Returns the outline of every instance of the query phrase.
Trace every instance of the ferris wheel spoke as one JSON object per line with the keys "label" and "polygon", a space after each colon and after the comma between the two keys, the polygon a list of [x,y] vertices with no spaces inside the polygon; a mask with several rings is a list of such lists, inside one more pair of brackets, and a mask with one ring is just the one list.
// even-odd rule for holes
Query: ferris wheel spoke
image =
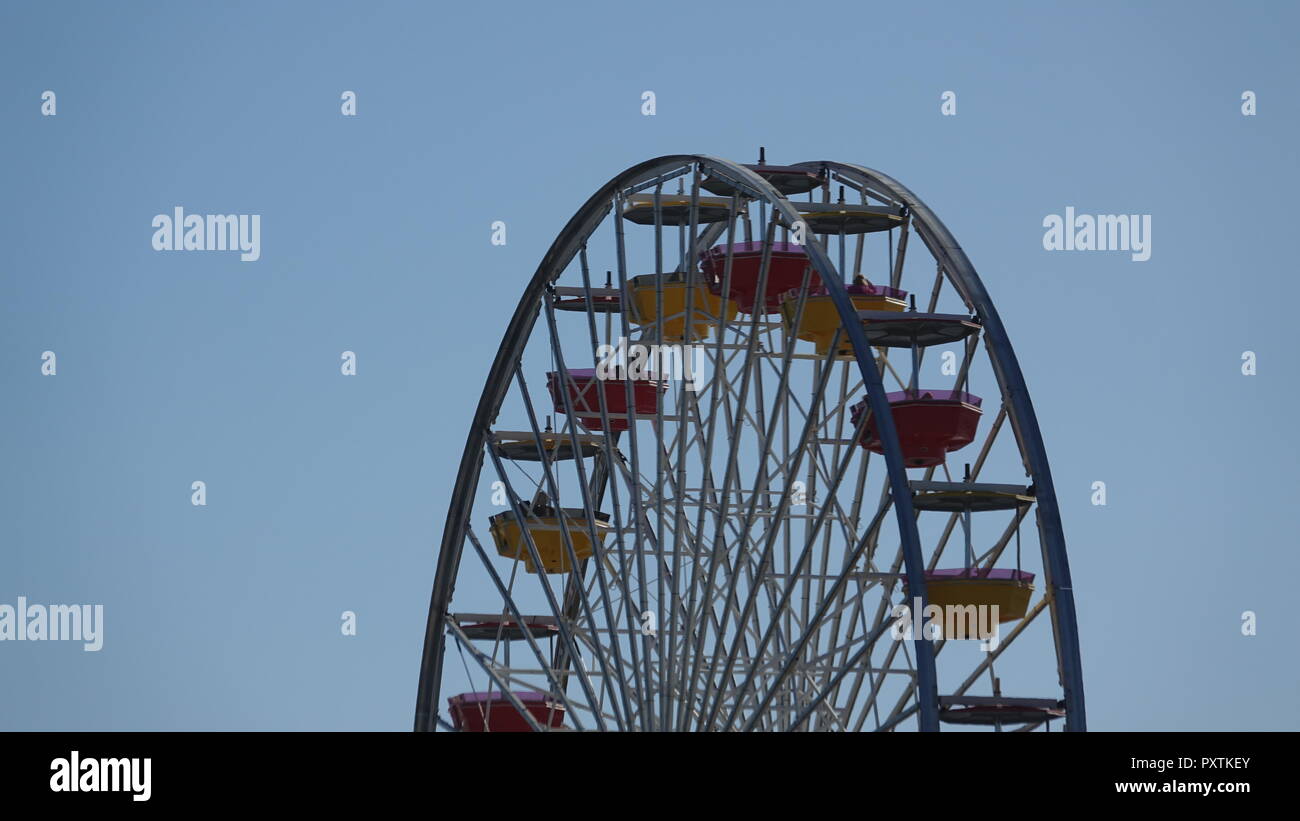
{"label": "ferris wheel spoke", "polygon": [[[876,703],[887,678],[883,675],[873,678],[871,690],[861,709],[859,719],[854,727],[854,732],[859,732],[869,715],[876,713]],[[873,623],[879,625],[888,623],[884,616],[890,609],[893,593],[893,585],[888,585],[878,604]],[[904,650],[904,655],[909,667],[912,666],[903,641],[894,641],[889,643],[881,668],[888,668],[892,666],[894,658],[900,649]],[[895,558],[889,573],[896,576],[904,565],[901,547],[895,553]],[[862,671],[855,680],[851,700],[855,700],[860,689],[867,671]],[[880,720],[877,715],[877,726]]]}
{"label": "ferris wheel spoke", "polygon": [[906,380],[899,374],[890,361],[888,349],[883,350],[876,348],[876,361],[883,371],[891,377],[900,389],[906,389],[911,387],[910,380]]}
{"label": "ferris wheel spoke", "polygon": [[[572,571],[565,588],[563,617],[573,620],[580,609],[594,632],[594,613],[582,582],[588,561],[577,559],[567,519],[563,511],[559,485],[551,468],[551,461],[541,447],[542,440],[538,430],[537,418],[520,363],[515,361],[515,377],[534,438],[538,444],[538,459],[541,463],[547,487],[561,513],[557,520]],[[559,391],[573,453],[580,452],[570,392],[566,387],[572,384],[562,350],[558,343],[559,334],[556,328],[554,308],[548,300],[542,300],[560,385],[566,386]],[[577,484],[581,491],[585,524],[591,544],[598,544],[593,497],[604,484],[602,476],[589,483],[583,461],[576,458]],[[609,600],[601,562],[595,562],[595,578],[604,593],[603,600]],[[584,288],[590,310],[590,278],[585,276]],[[606,612],[606,624],[611,631],[616,623],[610,613]],[[619,648],[615,642],[616,663],[623,678]],[[585,248],[580,251],[581,266],[586,274]],[[609,417],[601,394],[602,419]],[[606,447],[611,445],[606,437]]]}
{"label": "ferris wheel spoke", "polygon": [[[620,683],[627,681],[627,674],[623,664],[620,645],[615,634],[617,622],[609,606],[608,582],[601,562],[590,563],[577,557],[569,527],[569,519],[562,507],[561,492],[550,458],[540,447],[542,439],[533,405],[521,366],[516,362],[514,375],[533,434],[539,444],[539,457],[549,492],[559,512],[557,519],[572,572],[565,590],[563,617],[572,619],[580,609],[593,636],[598,633],[597,619],[590,599],[582,582],[582,575],[589,563],[594,566],[594,576],[600,586],[601,600],[605,603],[604,622],[610,634],[615,676]],[[582,459],[575,459],[578,485],[581,493],[587,536],[592,546],[599,544],[592,489]],[[561,385],[570,385],[570,376],[559,342],[553,307],[549,300],[543,303],[551,345]],[[566,417],[569,421],[570,443],[575,454],[580,452],[570,391],[566,388],[559,391]],[[630,710],[624,685],[617,695],[624,698],[622,709]],[[599,660],[604,670],[611,667],[603,655]],[[610,676],[605,676],[602,683],[608,688],[612,686]],[[590,295],[589,280],[585,288]],[[616,694],[610,692],[612,701]]]}
{"label": "ferris wheel spoke", "polygon": [[[563,596],[563,606],[557,609],[554,605],[554,597],[548,581],[542,581],[548,601],[552,601],[552,608],[561,623],[576,625],[579,613],[585,618],[589,628],[594,632],[596,620],[591,603],[581,582],[581,575],[586,569],[587,561],[577,559],[566,515],[561,515],[557,519],[570,570]],[[522,372],[516,362],[515,373],[534,438],[539,448],[538,456],[544,470],[547,484],[557,505],[561,504],[559,488],[551,469],[551,461],[541,449],[542,439]],[[563,670],[570,665],[578,666],[581,657],[569,642],[557,649],[555,665]],[[596,545],[595,524],[591,502],[584,476],[579,484],[583,492],[588,536]],[[613,666],[602,656],[597,659],[603,670],[614,670],[621,684],[620,691],[626,708],[626,681],[620,657]],[[612,688],[613,677],[602,676],[602,687]],[[571,441],[576,453],[578,446],[575,432],[570,425]],[[595,564],[597,578],[601,578],[602,567],[599,562]],[[606,623],[611,628],[615,622],[607,611]],[[559,365],[566,382],[567,378],[561,355]],[[540,564],[535,548],[531,548],[533,561]],[[502,477],[509,491],[517,497],[506,479]],[[500,462],[493,453],[493,460],[500,472]],[[613,650],[618,655],[620,645],[614,641]],[[523,533],[526,527],[521,521],[518,526]],[[567,671],[562,678],[562,683],[568,680]],[[586,674],[579,668],[580,679]],[[566,418],[573,419],[572,414],[567,414]]]}
{"label": "ferris wheel spoke", "polygon": [[[819,406],[831,373],[831,368],[824,368],[821,373],[808,416],[804,423],[800,441],[805,441],[812,435],[816,420],[816,410]],[[797,447],[795,461],[785,473],[785,479],[777,509],[778,517],[788,511],[792,488],[790,477],[797,474],[806,449]],[[761,573],[768,570],[775,541],[779,534],[778,530],[770,529],[765,538],[759,566]],[[767,647],[777,622],[772,619],[756,653],[761,654]],[[734,643],[728,652],[724,674],[729,675],[735,662],[737,648]],[[751,588],[742,613],[748,614],[755,606],[757,588]],[[720,699],[715,699],[708,712],[706,721],[712,724],[721,705]],[[788,606],[791,591],[798,580],[792,578],[779,609],[783,609]],[[802,554],[794,572],[798,573],[802,568],[807,554],[811,548],[811,544]],[[729,727],[735,716],[734,709],[723,728]],[[751,508],[747,518],[747,526],[752,516],[754,500],[751,498]],[[714,653],[718,653],[722,645],[722,638],[720,635]],[[747,687],[753,672],[745,681]]]}
{"label": "ferris wheel spoke", "polygon": [[998,646],[989,652],[986,657],[952,693],[956,696],[962,696],[975,682],[1001,655],[1030,625],[1043,610],[1051,607],[1052,603],[1050,597],[1044,596],[1008,634],[1005,638],[999,641]]}
{"label": "ferris wheel spoke", "polygon": [[[492,681],[496,688],[534,732],[542,732],[541,726],[520,700],[511,687],[509,675],[503,677],[486,656],[473,645],[454,622],[448,622],[449,629],[461,649],[468,652]],[[576,724],[578,712],[574,711],[574,719]]]}
{"label": "ferris wheel spoke", "polygon": [[[891,732],[900,724],[910,718],[919,710],[919,704],[913,704],[909,707],[902,709],[902,706],[883,724],[877,727],[877,732]],[[913,696],[912,694],[905,695],[901,704],[906,705]]]}
{"label": "ferris wheel spoke", "polygon": [[[1012,520],[1004,529],[1002,534],[998,539],[986,552],[975,557],[976,564],[981,565],[986,569],[991,569],[993,565],[1006,549],[1012,539],[1018,536],[1020,527],[1024,519],[1028,515],[1031,505],[1025,504],[1013,514]],[[1017,569],[1019,569],[1020,557],[1018,554],[1017,559]]]}
{"label": "ferris wheel spoke", "polygon": [[[520,512],[523,506],[494,448],[488,448],[487,452],[491,459],[507,496],[511,513],[531,560],[540,571],[544,565],[524,517]],[[563,651],[575,660],[580,657],[565,614],[545,573],[537,573],[541,589],[553,614],[557,617],[557,626],[561,635]],[[564,515],[559,515],[562,538],[568,553],[570,572],[576,575],[577,562],[574,553],[571,536],[568,531]],[[577,670],[579,681],[589,702],[594,704],[596,700],[591,683],[585,671],[579,666]],[[603,729],[603,719],[599,720]]]}
{"label": "ferris wheel spoke", "polygon": [[[860,715],[852,730],[860,731],[865,720],[876,712],[875,699],[884,686],[889,675],[906,679],[909,689],[914,682],[915,670],[911,665],[901,668],[892,667],[893,660],[902,642],[890,642],[890,648],[880,666],[872,664],[872,656],[880,639],[892,626],[892,621],[882,620],[875,624],[870,631],[865,631],[861,638],[862,646],[850,655],[846,654],[842,663],[830,670],[835,675],[823,685],[818,695],[818,699],[826,699],[831,705],[842,704],[840,711],[847,720],[856,712]],[[858,704],[857,697],[864,679],[870,679],[871,685],[870,697],[862,704]],[[847,698],[841,701],[839,696],[845,680],[852,673],[856,680]]]}
{"label": "ferris wheel spoke", "polygon": [[[892,710],[888,713],[884,722],[878,724],[877,731],[883,731],[890,730],[912,713],[907,709],[910,704],[913,711],[919,706],[916,702],[916,694],[914,689],[905,689],[899,696]],[[903,645],[902,650],[910,665],[911,659],[907,647]]]}
{"label": "ferris wheel spoke", "polygon": [[[659,461],[655,499],[658,518],[656,544],[663,544],[665,528],[663,497],[664,478],[671,468],[667,453],[676,445],[679,472],[673,475],[673,493],[675,498],[674,523],[680,525],[685,482],[684,466],[687,430],[686,419],[689,403],[683,391],[679,391],[677,406],[677,441],[665,448],[663,441],[664,428],[663,403],[658,402],[655,429]],[[683,338],[689,340],[693,327],[695,251],[697,239],[699,208],[699,165],[692,164],[692,188],[689,212],[689,239],[684,229],[679,229],[682,259],[679,268],[686,278],[686,314],[683,325]],[[680,526],[673,527],[673,553],[670,574],[672,600],[665,620],[662,556],[656,575],[659,584],[656,604],[658,615],[656,627],[676,624],[675,611],[678,595],[677,583],[681,552],[685,547]],[[662,189],[657,186],[655,198],[656,264],[656,307],[655,338],[662,341],[664,337],[664,318],[662,248]],[[659,652],[659,729],[671,722],[670,673],[674,656],[673,640],[670,633],[666,653]],[[686,249],[688,243],[692,251],[688,260]]]}
{"label": "ferris wheel spoke", "polygon": [[[603,449],[600,455],[599,476],[593,481],[598,493],[608,486],[612,503],[616,551],[620,568],[627,566],[624,539],[623,514],[618,484],[610,474],[611,467],[615,472],[624,466],[621,456],[615,449],[619,436],[609,423],[608,404],[604,391],[596,391],[602,431],[613,431],[602,438]],[[594,313],[587,248],[585,242],[578,253],[585,300],[589,338],[593,353],[593,360],[597,358],[598,340]],[[627,574],[620,571],[615,574],[623,597],[614,612],[622,612],[625,618],[624,623],[630,637],[639,621],[633,609]],[[619,652],[620,679],[622,683],[624,708],[629,715],[633,712],[628,694],[628,688]],[[629,639],[628,646],[631,667],[634,671],[640,667],[638,642]],[[600,581],[600,596],[610,608],[610,591],[602,576],[594,574]],[[605,568],[610,562],[609,555],[604,549],[596,553],[598,569]],[[641,689],[634,676],[631,688],[636,702],[641,704]],[[617,621],[610,616],[607,621],[612,625]],[[599,368],[599,360],[592,363]],[[607,320],[607,338],[610,324]],[[614,642],[616,651],[620,644]]]}
{"label": "ferris wheel spoke", "polygon": [[[648,597],[649,586],[645,558],[647,551],[647,530],[642,491],[634,488],[630,492],[632,522],[635,533],[636,587],[639,594],[638,607],[641,614],[650,613]],[[620,294],[628,294],[627,250],[622,220],[616,217],[614,223],[617,280]],[[629,454],[631,475],[640,477],[640,451],[636,424],[628,424],[627,429],[629,437]],[[651,659],[652,649],[649,637],[643,634],[640,639],[643,682],[651,681]],[[641,711],[642,729],[648,731],[653,729],[653,716],[648,693],[643,693],[644,700]],[[625,406],[631,412],[635,405],[631,378],[624,378]],[[621,335],[625,340],[631,336],[629,319],[626,311],[620,311]],[[616,193],[613,205],[614,214],[620,213],[624,197]],[[658,557],[662,560],[662,545],[657,537],[653,547]],[[660,400],[656,394],[656,404]]]}
{"label": "ferris wheel spoke", "polygon": [[[863,605],[867,594],[874,590],[883,603],[888,603],[890,595],[890,585],[883,580],[879,582],[867,582],[863,580],[855,580],[857,587],[846,627],[846,636],[866,635],[881,624],[889,624],[888,620],[881,618],[868,622],[865,609]],[[848,673],[853,666],[850,661],[849,650],[856,639],[850,640],[840,640],[839,658],[838,665]],[[845,701],[849,705],[856,703],[863,675],[868,675],[872,672],[869,665],[860,671]],[[832,702],[839,703],[843,677],[833,685],[827,684]],[[873,637],[866,647],[868,654],[872,651],[875,639]],[[838,638],[840,627],[837,623],[833,635]]]}
{"label": "ferris wheel spoke", "polygon": [[[969,481],[974,482],[979,476],[1004,419],[1006,419],[1005,404],[1000,409],[980,452],[969,471]],[[960,513],[954,512],[949,514],[942,536],[938,541],[930,559],[927,563],[927,570],[934,570],[951,536],[960,520]],[[925,478],[929,481],[930,475]]]}
{"label": "ferris wheel spoke", "polygon": [[910,219],[905,217],[899,228],[899,236],[897,252],[892,262],[890,277],[891,287],[898,288],[901,283],[908,242]]}
{"label": "ferris wheel spoke", "polygon": [[[852,511],[846,514],[840,506],[838,494],[828,494],[828,503],[833,504],[840,514],[838,519],[844,532],[845,544],[854,544],[863,488],[869,460],[863,459],[856,489]],[[864,532],[863,540],[869,551],[879,531],[880,525],[892,505],[892,499],[882,488],[882,497],[876,513]],[[841,614],[848,586],[841,586],[835,595],[836,601],[827,639],[832,644],[838,641],[842,624]],[[856,566],[857,560],[852,553],[846,553],[841,563],[841,573],[849,573]],[[851,441],[858,441],[863,434],[866,422],[865,414],[854,427]],[[824,539],[822,572],[824,578],[828,572],[829,546]],[[859,591],[854,603],[855,615],[850,623],[850,631],[856,621],[856,614],[861,608],[863,590]],[[827,596],[824,579],[820,584],[818,598],[824,600]],[[820,636],[815,636],[812,652],[818,652]],[[864,558],[866,569],[871,570],[870,552]],[[827,474],[828,483],[834,480]],[[830,537],[829,527],[824,533]]]}
{"label": "ferris wheel spoke", "polygon": [[[761,366],[756,372],[757,402],[760,413],[755,422],[755,433],[761,435],[757,444],[758,456],[758,471],[750,491],[745,517],[737,535],[747,541],[756,516],[770,514],[759,514],[760,499],[764,501],[760,507],[767,508],[770,490],[770,461],[776,458],[773,448],[777,423],[789,426],[789,400],[793,393],[788,388],[793,345],[786,345],[779,374],[779,382],[775,389],[770,421],[763,419],[762,410],[765,406],[762,396]],[[810,273],[806,269],[795,311],[795,325],[803,314]],[[765,569],[760,562],[750,586],[761,585],[768,591],[769,607],[776,607],[773,591],[761,582]],[[774,521],[783,521],[782,533],[788,534],[790,516],[773,516],[767,526],[770,532]],[[788,477],[796,471],[783,471],[778,464],[777,471],[787,473],[787,480],[784,484],[789,485]],[[784,451],[791,452],[787,433]]]}
{"label": "ferris wheel spoke", "polygon": [[[472,530],[468,529],[466,536],[502,599],[503,607],[512,619],[514,624],[523,625],[525,621],[519,608],[509,590],[492,564],[486,552]],[[545,673],[553,692],[577,715],[576,707],[568,698],[556,672],[549,662],[530,630],[521,630],[522,635],[528,647]],[[457,632],[463,634],[457,626]]]}
{"label": "ferris wheel spoke", "polygon": [[[834,695],[843,679],[869,656],[875,637],[867,637],[863,647],[853,653],[826,684],[816,689],[814,695],[787,727],[791,731],[799,729],[816,714],[828,698],[834,699]],[[832,702],[828,710],[835,714],[835,721],[842,726],[846,726]],[[844,718],[851,717],[853,706],[851,701],[844,709]],[[877,629],[881,632],[888,627],[883,626]]]}
{"label": "ferris wheel spoke", "polygon": [[[713,625],[717,630],[719,626],[719,621],[712,609],[707,609],[708,617],[712,622],[712,627]],[[723,570],[723,574],[728,574],[735,573],[735,570],[731,569],[726,563],[725,556],[723,558],[724,563]],[[684,605],[680,599],[675,600],[676,607],[682,608]],[[669,618],[669,622],[674,625],[676,621],[679,621],[679,618]],[[689,633],[682,631],[682,634],[689,638]],[[660,659],[663,657],[663,652],[659,651]],[[660,570],[667,570],[667,569],[660,565]],[[651,531],[649,525],[646,526],[647,531]]]}
{"label": "ferris wheel spoke", "polygon": [[[761,712],[771,700],[785,677],[791,672],[807,646],[819,633],[829,610],[834,606],[836,597],[843,588],[853,567],[865,552],[868,543],[864,537],[850,556],[846,557],[841,571],[833,583],[830,596],[821,596],[818,608],[811,618],[804,621],[809,625],[790,650],[782,666],[781,672],[758,703],[757,712]],[[791,571],[792,575],[782,596],[781,608],[787,607],[799,581],[797,576],[811,559],[811,555],[827,516],[828,506],[823,506],[821,514],[813,524],[804,547]],[[834,497],[847,470],[849,460],[854,455],[850,452],[845,455],[827,491],[828,497]],[[723,728],[727,729],[734,723],[742,701],[743,693],[738,696]],[[759,655],[765,650],[769,636],[765,636],[758,649]],[[828,367],[823,378],[822,386],[832,370]],[[745,679],[748,685],[754,678],[752,674]],[[869,533],[875,528],[868,528]]]}
{"label": "ferris wheel spoke", "polygon": [[[715,513],[714,535],[712,543],[712,554],[704,587],[707,592],[712,590],[721,553],[725,548],[723,537],[725,512],[730,502],[730,490],[736,478],[739,446],[742,438],[737,431],[732,430],[730,438],[731,444],[726,458],[723,482],[721,510]],[[746,361],[742,371],[738,406],[744,408],[748,397],[754,372],[754,355],[758,342],[755,330],[761,314],[755,310],[752,316]],[[765,222],[765,240],[758,271],[758,294],[766,293],[772,253],[772,240],[776,222]],[[721,628],[718,632],[710,662],[709,672],[704,681],[702,698],[707,699],[715,682],[716,657],[719,652],[731,612],[724,608]],[[686,693],[694,694],[702,667],[704,635],[701,631],[685,688]],[[732,600],[739,577],[732,573],[724,603]],[[730,280],[731,259],[735,246],[730,246],[724,270],[724,280]],[[700,606],[712,608],[712,602],[703,602]]]}
{"label": "ferris wheel spoke", "polygon": [[962,364],[959,370],[953,387],[953,391],[958,392],[966,391],[966,387],[968,382],[970,368],[974,362],[975,356],[978,346],[978,341],[977,334],[972,334],[967,340]]}

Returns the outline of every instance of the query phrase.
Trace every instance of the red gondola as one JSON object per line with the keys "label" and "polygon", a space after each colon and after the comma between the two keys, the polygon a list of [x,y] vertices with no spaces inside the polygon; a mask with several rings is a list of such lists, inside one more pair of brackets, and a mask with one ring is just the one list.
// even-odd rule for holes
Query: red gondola
{"label": "red gondola", "polygon": [[1034,725],[1065,717],[1065,703],[1061,700],[1037,698],[1006,698],[999,696],[939,696],[940,709],[939,718],[944,723],[968,725],[1009,726],[1028,724]]}
{"label": "red gondola", "polygon": [[[499,691],[491,692],[475,692],[460,694],[448,699],[453,726],[458,730],[466,732],[533,732],[532,728],[506,695]],[[527,691],[512,693],[541,727],[558,728],[563,726],[565,707],[547,694]]]}
{"label": "red gondola", "polygon": [[[788,291],[803,286],[805,270],[811,265],[802,245],[785,242],[773,242],[761,313],[779,313],[782,296]],[[759,300],[758,289],[765,244],[761,241],[735,243],[729,285],[729,295],[743,313],[754,313]],[[711,281],[711,291],[720,296],[725,269],[728,246],[724,244],[710,248],[701,258],[701,268]],[[813,269],[809,275],[809,289],[821,287],[820,275]]]}
{"label": "red gondola", "polygon": [[[981,414],[979,397],[964,392],[945,390],[906,390],[887,394],[906,467],[928,467],[943,464],[947,453],[958,450],[973,441]],[[863,447],[873,452],[884,453],[874,419],[868,418],[860,442]],[[865,399],[851,408],[853,425],[857,425],[868,404]]]}
{"label": "red gondola", "polygon": [[[806,169],[791,166],[767,165],[765,157],[765,149],[760,147],[759,163],[755,164],[745,164],[744,167],[756,173],[783,194],[788,196],[808,192],[825,183],[825,168],[816,174]],[[735,192],[735,187],[726,178],[710,175],[701,183],[701,187],[714,194],[730,197]]]}
{"label": "red gondola", "polygon": [[[658,412],[660,395],[666,388],[666,384],[654,379],[601,379],[595,369],[570,369],[569,374],[569,401],[580,424],[589,431],[602,431],[600,398],[598,391],[604,391],[606,413],[609,418],[609,432],[629,430],[631,420],[636,416],[654,418]],[[561,378],[559,372],[548,372],[548,387],[557,413],[565,413],[565,399],[560,390]],[[629,414],[626,385],[630,380],[632,387],[634,409]]]}

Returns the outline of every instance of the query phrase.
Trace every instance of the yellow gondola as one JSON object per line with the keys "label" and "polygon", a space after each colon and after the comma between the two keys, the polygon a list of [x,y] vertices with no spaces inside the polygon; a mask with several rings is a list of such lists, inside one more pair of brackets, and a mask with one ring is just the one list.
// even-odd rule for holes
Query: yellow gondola
{"label": "yellow gondola", "polygon": [[[841,319],[835,304],[824,288],[813,290],[804,301],[803,311],[796,329],[795,322],[799,307],[799,289],[790,290],[782,297],[781,312],[786,330],[793,333],[800,339],[815,342],[817,354],[823,356],[828,353],[836,331],[841,328]],[[907,292],[886,286],[875,286],[864,284],[855,284],[846,287],[855,310],[900,312],[905,310]],[[854,354],[848,335],[842,333],[835,354],[835,358],[852,358]]]}
{"label": "yellow gondola", "polygon": [[684,339],[688,293],[688,284],[684,274],[678,272],[659,275],[637,275],[628,280],[629,300],[628,320],[636,325],[654,327],[657,317],[657,283],[662,280],[663,334],[664,341],[691,341],[706,339],[712,327],[720,322],[731,322],[737,314],[737,303],[714,294],[697,277],[692,298],[692,340]]}
{"label": "yellow gondola", "polygon": [[[569,508],[555,509],[542,505],[530,506],[525,503],[522,517],[546,573],[565,573],[573,569],[565,545],[560,516],[567,525],[574,553],[579,561],[593,555],[594,546],[584,509]],[[498,553],[505,557],[523,561],[527,573],[537,573],[538,569],[519,526],[519,517],[508,511],[490,517],[490,531]],[[596,542],[602,545],[612,528],[608,523],[608,514],[596,513],[595,530]]]}
{"label": "yellow gondola", "polygon": [[982,607],[998,607],[998,622],[1004,623],[1025,618],[1034,588],[1034,574],[1011,569],[991,569],[987,570],[956,568],[926,572],[926,585],[929,604],[944,608],[973,606]]}

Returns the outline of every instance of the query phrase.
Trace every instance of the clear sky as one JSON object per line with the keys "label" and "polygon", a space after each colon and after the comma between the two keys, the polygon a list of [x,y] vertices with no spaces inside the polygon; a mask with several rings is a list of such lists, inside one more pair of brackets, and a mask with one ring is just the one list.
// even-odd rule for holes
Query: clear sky
{"label": "clear sky", "polygon": [[[494,3],[5,3],[0,14],[0,603],[102,603],[105,646],[93,654],[67,642],[0,642],[0,729],[409,729],[428,598],[451,482],[487,369],[522,287],[561,226],[595,189],[630,164],[668,153],[704,153],[752,163],[761,144],[775,163],[837,158],[886,171],[926,199],[962,243],[996,301],[1026,374],[1054,469],[1075,584],[1092,729],[1300,729],[1296,541],[1296,269],[1297,7],[1290,3]],[[261,259],[242,263],[237,253],[155,252],[151,220],[179,205],[191,213],[261,214]],[[1071,206],[1079,213],[1151,215],[1152,257],[1043,250],[1043,218]],[[491,221],[507,221],[508,244],[490,244]],[[341,352],[356,352],[358,375],[340,375]],[[357,93],[357,117],[341,116],[343,91]],[[942,92],[957,93],[957,116],[940,114]],[[206,482],[207,506],[191,505],[192,482]],[[340,633],[344,610],[357,613],[357,636]],[[1258,636],[1241,635],[1245,610],[1257,613]],[[1107,483],[1107,505],[1091,505],[1092,482]],[[57,115],[41,116],[43,91],[56,92]],[[1242,352],[1256,352],[1258,375],[1242,375]],[[656,93],[657,115],[640,114],[644,90]],[[57,354],[57,376],[40,373],[45,350]],[[1257,115],[1242,116],[1243,91],[1256,93]]]}

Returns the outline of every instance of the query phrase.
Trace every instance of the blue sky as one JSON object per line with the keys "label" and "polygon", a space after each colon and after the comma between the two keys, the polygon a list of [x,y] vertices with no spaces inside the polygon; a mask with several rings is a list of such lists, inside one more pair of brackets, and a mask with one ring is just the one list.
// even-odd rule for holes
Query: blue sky
{"label": "blue sky", "polygon": [[[70,643],[1,643],[0,726],[6,729],[408,729],[411,721],[425,615],[450,484],[482,381],[521,288],[559,229],[595,188],[631,164],[666,153],[704,153],[750,162],[763,144],[772,163],[834,158],[878,168],[908,185],[940,214],[980,271],[1015,344],[1038,411],[1058,487],[1078,602],[1090,726],[1095,729],[1300,729],[1292,581],[1300,568],[1291,516],[1298,488],[1292,421],[1300,387],[1291,317],[1297,300],[1291,206],[1298,175],[1294,5],[1186,3],[664,4],[493,4],[6,4],[0,16],[1,217],[0,316],[0,602],[103,603],[106,640],[97,654]],[[189,212],[262,214],[261,257],[153,251],[151,219],[179,204]],[[1044,251],[1042,219],[1069,206],[1084,214],[1151,214],[1153,256]],[[489,244],[491,221],[508,222],[508,245]],[[339,375],[343,350],[357,352],[357,377]],[[357,117],[340,116],[342,91],[357,92]],[[1242,611],[1258,613],[1258,636],[1241,636]],[[41,117],[41,92],[57,92],[57,116]],[[357,636],[340,635],[341,611],[357,613]],[[207,507],[189,504],[193,481],[207,482]],[[958,115],[940,115],[940,94],[957,93]],[[57,352],[58,376],[40,374],[44,350]],[[1258,115],[1241,116],[1242,91],[1256,92]],[[656,92],[657,115],[640,115],[642,91]],[[1241,375],[1242,352],[1258,354],[1258,375]],[[1108,505],[1089,503],[1095,480],[1107,482]]]}

